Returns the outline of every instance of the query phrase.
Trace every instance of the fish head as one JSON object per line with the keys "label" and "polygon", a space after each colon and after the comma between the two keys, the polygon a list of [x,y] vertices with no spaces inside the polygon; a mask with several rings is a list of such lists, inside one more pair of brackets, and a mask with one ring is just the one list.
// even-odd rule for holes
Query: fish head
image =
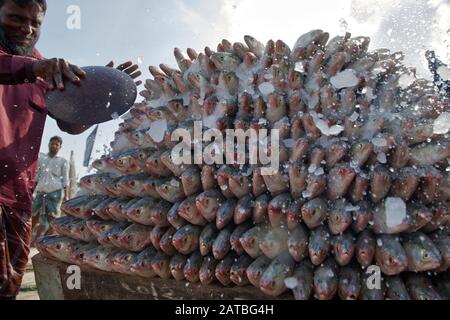
{"label": "fish head", "polygon": [[[361,261],[370,262],[374,256],[375,252],[375,247],[373,246],[368,245],[368,243],[365,244],[367,245],[362,245],[359,247],[358,254],[359,258],[360,256]],[[362,241],[366,241],[368,240],[364,240]]]}
{"label": "fish head", "polygon": [[335,283],[335,275],[333,271],[328,268],[324,268],[315,274],[314,279],[314,287],[316,295],[318,299],[323,300],[329,299],[333,292],[336,288]]}
{"label": "fish head", "polygon": [[260,280],[260,289],[264,292],[275,292],[277,291],[284,286],[284,281],[281,276],[277,276],[276,272],[272,271],[267,272],[267,270],[263,275]]}
{"label": "fish head", "polygon": [[213,54],[212,54],[210,58],[211,60],[218,69],[222,71],[231,71],[235,69],[239,66],[241,62],[238,56],[236,56],[233,54],[225,52],[217,52]]}
{"label": "fish head", "polygon": [[352,216],[350,212],[343,210],[333,210],[330,215],[329,220],[331,226],[333,226],[333,229],[340,231],[345,231],[345,230],[352,222]]}
{"label": "fish head", "polygon": [[335,246],[334,249],[336,257],[339,257],[340,262],[347,262],[351,260],[354,254],[354,248],[355,250],[354,244],[351,238],[345,237],[340,237],[340,240],[335,242]]}
{"label": "fish head", "polygon": [[192,233],[185,229],[177,231],[172,239],[172,244],[180,251],[184,251],[188,250],[191,244],[193,235]]}
{"label": "fish head", "polygon": [[354,169],[349,166],[345,165],[340,165],[342,166],[339,166],[336,172],[338,176],[342,177],[343,178],[348,178],[346,177],[353,179],[356,174]]}
{"label": "fish head", "polygon": [[94,175],[89,175],[80,179],[80,186],[84,187],[89,189],[94,187]]}
{"label": "fish head", "polygon": [[435,269],[440,267],[442,263],[442,257],[439,252],[435,247],[428,246],[426,245],[419,249],[417,249],[417,257],[420,265],[429,270]]}
{"label": "fish head", "polygon": [[137,168],[136,164],[135,164],[131,155],[125,155],[127,156],[122,156],[118,158],[115,162],[115,168],[120,171],[124,173],[128,173],[136,170]]}

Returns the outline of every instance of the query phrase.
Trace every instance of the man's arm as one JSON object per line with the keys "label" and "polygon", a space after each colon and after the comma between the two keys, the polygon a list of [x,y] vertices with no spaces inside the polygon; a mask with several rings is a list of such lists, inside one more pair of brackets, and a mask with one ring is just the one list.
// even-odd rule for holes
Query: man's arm
{"label": "man's arm", "polygon": [[33,71],[33,66],[37,59],[27,57],[12,55],[0,50],[0,84],[5,85],[11,85],[27,83],[32,83],[36,81],[36,77]]}

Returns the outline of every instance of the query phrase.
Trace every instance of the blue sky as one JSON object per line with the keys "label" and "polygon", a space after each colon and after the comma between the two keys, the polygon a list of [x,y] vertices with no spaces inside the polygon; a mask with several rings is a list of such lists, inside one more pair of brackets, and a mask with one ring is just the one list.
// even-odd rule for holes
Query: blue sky
{"label": "blue sky", "polygon": [[[147,67],[161,63],[176,64],[172,55],[174,46],[183,49],[191,47],[199,51],[206,46],[216,47],[223,38],[240,42],[245,34],[250,34],[265,42],[270,39],[281,39],[292,45],[300,34],[319,28],[326,30],[333,36],[348,30],[354,35],[363,35],[372,37],[371,49],[385,47],[398,51],[405,51],[407,64],[417,67],[420,76],[429,77],[423,55],[426,49],[434,48],[444,61],[450,62],[450,0],[317,0],[311,1],[287,0],[128,0],[48,0],[48,9],[38,47],[46,58],[61,57],[81,66],[104,65],[111,60],[120,63],[126,60],[141,61],[142,80],[150,77]],[[86,172],[82,165],[86,138],[90,132],[77,136],[70,136],[60,132],[52,119],[48,118],[43,138],[41,152],[47,152],[47,140],[54,135],[62,135],[64,143],[61,155],[69,159],[70,150],[74,150],[78,173],[83,176]],[[100,125],[97,141],[94,150],[94,157],[99,157],[112,139],[120,121],[116,120]],[[67,7],[77,5],[81,10],[81,30],[71,30],[66,27]]]}

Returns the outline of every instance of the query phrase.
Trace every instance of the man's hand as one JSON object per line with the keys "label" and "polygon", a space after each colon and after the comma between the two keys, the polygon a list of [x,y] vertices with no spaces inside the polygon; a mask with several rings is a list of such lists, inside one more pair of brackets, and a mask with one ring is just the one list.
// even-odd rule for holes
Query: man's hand
{"label": "man's hand", "polygon": [[75,65],[70,64],[70,63],[63,59],[53,58],[54,59],[40,60],[36,61],[33,65],[33,72],[35,76],[44,79],[48,84],[50,90],[54,90],[56,85],[56,87],[61,90],[64,90],[64,85],[63,78],[67,79],[75,84],[80,84],[80,78],[84,78],[86,74],[82,69]]}
{"label": "man's hand", "polygon": [[[115,68],[126,73],[133,79],[135,79],[139,77],[142,73],[138,70],[139,66],[135,64],[134,65],[132,61],[128,61]],[[110,67],[114,67],[114,62],[112,61],[105,66]],[[143,83],[139,80],[135,82],[137,87],[138,86]]]}

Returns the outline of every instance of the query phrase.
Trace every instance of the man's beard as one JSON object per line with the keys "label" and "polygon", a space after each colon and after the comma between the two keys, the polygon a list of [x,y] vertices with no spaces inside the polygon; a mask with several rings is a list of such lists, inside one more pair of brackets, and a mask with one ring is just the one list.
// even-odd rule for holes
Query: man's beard
{"label": "man's beard", "polygon": [[34,50],[37,39],[34,39],[34,40],[30,45],[26,46],[20,46],[15,43],[9,39],[3,28],[0,27],[0,45],[2,45],[10,54],[22,56],[28,56],[30,57],[34,55]]}

